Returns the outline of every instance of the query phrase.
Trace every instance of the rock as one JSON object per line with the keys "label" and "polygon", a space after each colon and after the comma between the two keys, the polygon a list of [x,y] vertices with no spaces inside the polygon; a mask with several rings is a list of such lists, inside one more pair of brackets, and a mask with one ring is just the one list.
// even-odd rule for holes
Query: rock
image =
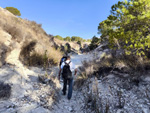
{"label": "rock", "polygon": [[40,96],[43,98],[46,96],[44,95]]}
{"label": "rock", "polygon": [[51,81],[49,79],[45,79],[45,83],[49,83]]}
{"label": "rock", "polygon": [[[28,113],[32,111],[32,110],[37,108],[39,106],[36,104],[31,103],[33,104],[29,104],[23,105],[23,106],[18,108],[17,111],[17,112],[22,113]],[[38,112],[37,111],[37,113],[38,113]]]}
{"label": "rock", "polygon": [[125,110],[118,109],[116,113],[127,113],[123,111]]}
{"label": "rock", "polygon": [[4,111],[1,111],[1,113],[17,113],[17,110],[13,108],[10,108]]}
{"label": "rock", "polygon": [[150,82],[150,76],[146,76],[145,78],[143,75],[142,80],[146,82]]}
{"label": "rock", "polygon": [[49,110],[42,107],[39,107],[37,108],[33,110],[32,109],[32,113],[50,113],[50,111]]}
{"label": "rock", "polygon": [[142,108],[142,113],[150,113],[149,108]]}
{"label": "rock", "polygon": [[68,107],[68,111],[72,112],[73,111],[72,107]]}

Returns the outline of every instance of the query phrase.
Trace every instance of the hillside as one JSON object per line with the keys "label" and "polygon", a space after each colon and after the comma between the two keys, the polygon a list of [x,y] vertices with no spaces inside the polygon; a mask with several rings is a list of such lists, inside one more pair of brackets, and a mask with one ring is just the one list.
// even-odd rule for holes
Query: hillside
{"label": "hillside", "polygon": [[[30,66],[40,66],[44,67],[48,61],[48,66],[52,66],[57,65],[62,55],[62,53],[52,47],[54,43],[50,41],[51,37],[47,35],[40,25],[35,22],[22,19],[15,16],[6,10],[0,7],[0,65],[0,112],[2,113],[19,112],[17,113],[38,112],[49,112],[49,110],[58,98],[59,93],[54,93],[59,90],[60,86],[58,81],[55,76],[57,73],[57,68],[52,68],[46,71],[42,70],[44,68],[32,67]],[[39,81],[41,76],[48,75],[46,74],[50,75],[47,81],[48,85],[43,84]]]}
{"label": "hillside", "polygon": [[[92,51],[88,52],[88,48],[89,42],[83,42],[79,43],[70,41],[63,41],[49,35],[42,29],[42,25],[35,22],[19,18],[2,8],[0,8],[0,57],[0,113],[71,113],[69,112],[78,113],[149,113],[150,99],[150,61],[148,57],[147,58],[142,56],[126,54],[122,48],[116,49],[109,48],[109,43],[107,39],[104,39],[101,43],[97,43],[101,39],[95,38],[97,40],[93,40],[94,47]],[[71,60],[78,70],[77,76],[74,77],[74,81],[73,94],[71,100],[67,100],[67,96],[62,95],[62,91],[63,83],[61,78],[60,82],[57,77],[59,70],[57,66],[59,61],[62,56],[66,52],[71,54]],[[84,53],[84,50],[88,54],[77,54],[80,53]]]}
{"label": "hillside", "polygon": [[[60,59],[61,55],[61,53],[60,52],[55,50],[52,46],[53,46],[53,42],[50,42],[50,38],[53,38],[49,36],[48,36],[45,31],[41,28],[41,25],[36,23],[37,22],[25,20],[17,17],[12,14],[6,10],[2,8],[0,8],[0,17],[1,15],[0,22],[0,35],[1,33],[0,44],[1,47],[0,52],[1,56],[0,61],[1,66],[6,63],[14,64],[14,59],[20,59],[24,64],[28,65],[43,64],[43,62],[37,62],[31,57],[33,56],[37,58],[38,58],[42,57],[45,53],[47,51],[46,55],[47,55],[49,62],[50,60],[52,64],[56,64],[58,63],[58,59]],[[57,57],[53,57],[56,55],[57,53]]]}
{"label": "hillside", "polygon": [[79,44],[75,41],[66,41],[60,40],[56,38],[53,38],[52,40],[55,46],[54,47],[58,48],[63,51],[67,51],[65,50],[66,48],[68,52],[75,53],[81,53],[87,50],[90,43],[91,42],[81,42],[81,45]]}

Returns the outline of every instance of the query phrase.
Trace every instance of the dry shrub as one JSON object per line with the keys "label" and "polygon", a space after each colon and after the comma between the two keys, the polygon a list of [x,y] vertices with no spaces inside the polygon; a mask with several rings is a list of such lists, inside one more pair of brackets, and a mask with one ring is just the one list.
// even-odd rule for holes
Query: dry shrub
{"label": "dry shrub", "polygon": [[47,50],[39,49],[38,53],[35,49],[37,43],[36,41],[32,41],[30,42],[29,43],[24,45],[22,48],[20,55],[20,59],[23,63],[23,64],[31,66],[43,66],[45,68],[53,65],[57,65],[58,64],[61,57],[62,57],[62,53],[61,55],[60,51],[53,49],[55,48],[49,47],[49,50]]}
{"label": "dry shrub", "polygon": [[10,97],[11,93],[11,86],[9,84],[5,84],[2,82],[0,82],[0,98],[2,98],[6,99]]}
{"label": "dry shrub", "polygon": [[87,80],[89,78],[93,75],[94,70],[93,66],[95,61],[92,61],[88,62],[90,61],[86,62],[88,61],[83,61],[82,64],[83,65],[78,68],[79,73],[77,78],[74,84],[75,84],[75,88],[77,88],[84,85],[84,84]]}
{"label": "dry shrub", "polygon": [[21,50],[19,59],[24,63],[22,64],[29,65],[30,65],[30,55],[32,51],[33,51],[36,44],[36,43],[37,42],[33,41],[31,42],[30,42],[23,46]]}
{"label": "dry shrub", "polygon": [[81,72],[78,76],[74,83],[74,88],[79,90],[79,87],[84,86],[85,81],[88,79],[85,73],[83,72]]}
{"label": "dry shrub", "polygon": [[34,21],[31,21],[29,26],[31,26],[31,27],[36,34],[38,34],[42,33],[46,34],[46,33],[42,28],[42,24],[38,24]]}
{"label": "dry shrub", "polygon": [[[79,68],[80,72],[79,78],[77,79],[76,84],[80,84],[80,85],[84,84],[84,83],[87,79],[92,77],[95,76],[98,78],[104,77],[108,75],[111,73],[116,72],[124,74],[130,74],[129,79],[133,81],[139,82],[140,77],[146,73],[147,73],[147,70],[150,70],[150,60],[136,56],[119,55],[121,56],[113,57],[104,57],[97,61],[98,60],[89,61],[85,61],[83,62],[83,66]],[[120,77],[122,77],[121,75]]]}
{"label": "dry shrub", "polygon": [[9,33],[12,37],[13,40],[14,38],[17,42],[21,42],[23,39],[24,34],[20,26],[20,29],[19,27],[15,27],[11,25],[8,25],[4,27],[4,30]]}
{"label": "dry shrub", "polygon": [[[55,57],[57,58],[49,56],[46,54],[41,54],[34,52],[33,52],[29,59],[29,62],[30,66],[43,66],[45,68],[49,67],[53,65],[58,65],[58,61],[61,59],[57,59],[60,57]],[[55,55],[56,54],[57,55],[55,52],[54,57]]]}
{"label": "dry shrub", "polygon": [[39,53],[34,52],[29,58],[28,62],[29,66],[39,66],[44,65],[44,62],[43,55],[37,54]]}
{"label": "dry shrub", "polygon": [[59,62],[62,56],[62,52],[60,52],[60,51],[55,49],[55,48],[50,47],[47,51],[49,52],[47,53],[49,61],[54,61],[52,62],[56,65],[58,65]]}
{"label": "dry shrub", "polygon": [[6,63],[6,61],[5,60],[11,49],[5,45],[5,44],[0,42],[0,67]]}
{"label": "dry shrub", "polygon": [[[121,56],[113,57],[105,58],[105,57],[100,60],[101,61],[95,62],[94,70],[95,68],[97,74],[98,73],[100,75],[102,75],[102,73],[107,73],[107,76],[109,72],[113,71],[117,71],[123,73],[128,73],[128,74],[137,76],[142,74],[143,73],[145,73],[147,68],[150,67],[150,65],[149,60],[141,57],[128,55],[119,55]],[[138,75],[137,74],[138,72]]]}

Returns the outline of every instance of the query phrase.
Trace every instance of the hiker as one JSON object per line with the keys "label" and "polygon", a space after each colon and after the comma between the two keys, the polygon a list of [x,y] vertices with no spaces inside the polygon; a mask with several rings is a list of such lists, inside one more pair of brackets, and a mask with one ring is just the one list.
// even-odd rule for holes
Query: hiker
{"label": "hiker", "polygon": [[[60,61],[59,66],[59,75],[61,75],[61,65],[65,60],[66,62],[67,57],[67,56],[68,55],[64,54]],[[59,81],[60,80],[60,76],[58,76]]]}
{"label": "hiker", "polygon": [[72,95],[73,84],[73,80],[74,74],[76,77],[77,72],[77,68],[76,70],[75,66],[71,61],[70,55],[69,57],[68,55],[66,61],[62,62],[61,66],[60,67],[60,72],[58,76],[60,81],[60,74],[62,71],[63,85],[63,91],[62,89],[63,95],[66,95],[67,86],[67,82],[69,86],[68,91],[68,95],[67,96],[69,100],[71,99]]}

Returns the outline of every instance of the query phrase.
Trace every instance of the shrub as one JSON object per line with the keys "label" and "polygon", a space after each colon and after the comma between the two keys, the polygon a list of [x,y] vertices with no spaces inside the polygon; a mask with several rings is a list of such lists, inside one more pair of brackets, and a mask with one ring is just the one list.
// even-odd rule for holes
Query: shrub
{"label": "shrub", "polygon": [[37,42],[35,41],[31,41],[33,42],[29,42],[27,45],[23,46],[22,51],[21,49],[20,59],[25,65],[34,66],[43,66],[45,68],[52,65],[56,65],[58,64],[60,59],[62,55],[60,52],[60,51],[57,50],[57,51],[53,48],[50,47],[49,50],[47,50],[40,52],[35,51],[35,47]]}
{"label": "shrub", "polygon": [[71,47],[69,43],[66,43],[65,46],[67,50],[64,52],[70,53],[71,51]]}
{"label": "shrub", "polygon": [[71,39],[68,35],[67,37],[63,39],[66,41],[69,41],[70,43]]}
{"label": "shrub", "polygon": [[81,41],[79,41],[76,43],[80,45],[78,46],[81,46]]}
{"label": "shrub", "polygon": [[21,15],[20,11],[16,8],[12,7],[7,7],[4,9],[6,9],[13,14],[17,16],[21,16]]}
{"label": "shrub", "polygon": [[54,36],[54,38],[56,38],[60,40],[64,40],[63,37],[62,37],[58,35]]}
{"label": "shrub", "polygon": [[[85,61],[83,62],[83,66],[79,68],[80,70],[80,74],[76,82],[78,82],[75,84],[84,84],[84,83],[87,79],[92,77],[94,76],[98,78],[104,77],[108,75],[110,74],[108,73],[114,73],[116,75],[115,71],[116,72],[120,75],[124,74],[128,74],[129,75],[128,79],[132,80],[130,81],[135,81],[138,85],[140,77],[144,74],[148,72],[146,71],[150,69],[150,61],[147,59],[146,59],[136,56],[127,55],[113,56],[110,55],[109,57],[105,56],[98,60],[89,61]],[[122,77],[123,79],[123,76],[119,76]]]}
{"label": "shrub", "polygon": [[33,30],[33,32],[34,30],[36,34],[40,34],[41,33],[42,34],[43,33],[47,35],[46,33],[42,28],[42,24],[39,24],[34,21],[32,21],[31,20],[30,25]]}
{"label": "shrub", "polygon": [[99,38],[95,36],[92,38],[91,44],[89,46],[90,50],[95,50],[93,49],[97,48],[100,43],[100,38]]}
{"label": "shrub", "polygon": [[11,35],[13,39],[18,40],[16,41],[21,42],[23,38],[23,34],[24,36],[22,29],[20,28],[15,27],[11,26],[7,26],[6,28],[5,26],[5,30]]}
{"label": "shrub", "polygon": [[0,98],[4,98],[5,99],[10,97],[11,93],[11,86],[9,84],[5,84],[2,82],[0,82]]}
{"label": "shrub", "polygon": [[91,42],[92,40],[91,39],[87,39],[87,42]]}
{"label": "shrub", "polygon": [[124,1],[118,1],[118,3],[113,5],[111,8],[111,13],[106,20],[103,21],[99,23],[98,29],[100,34],[101,34],[102,39],[109,42],[109,47],[112,49],[123,49],[125,50],[127,55],[133,54],[134,55],[142,56],[146,54],[147,51],[149,51],[150,45],[150,32],[148,28],[149,28],[150,21],[149,20],[150,4],[150,0],[126,0]]}
{"label": "shrub", "polygon": [[71,39],[71,41],[82,41],[84,40],[80,37],[76,36],[72,36]]}

